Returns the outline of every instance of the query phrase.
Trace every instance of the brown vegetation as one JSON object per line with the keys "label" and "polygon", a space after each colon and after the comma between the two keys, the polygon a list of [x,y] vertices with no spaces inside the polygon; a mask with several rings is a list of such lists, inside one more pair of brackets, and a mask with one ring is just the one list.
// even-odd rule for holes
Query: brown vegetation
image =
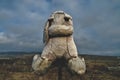
{"label": "brown vegetation", "polygon": [[117,71],[112,70],[108,70],[108,67],[115,66],[117,66],[118,62],[119,62],[117,58],[115,57],[111,57],[97,56],[93,56],[83,55],[85,58],[87,66],[87,69],[86,74],[80,76],[75,74],[72,74],[67,67],[64,61],[65,60],[58,60],[54,63],[53,64],[48,72],[44,75],[39,75],[34,73],[31,67],[31,64],[33,55],[27,55],[29,56],[24,56],[16,58],[6,59],[0,59],[0,80],[119,80],[120,78],[119,70]]}

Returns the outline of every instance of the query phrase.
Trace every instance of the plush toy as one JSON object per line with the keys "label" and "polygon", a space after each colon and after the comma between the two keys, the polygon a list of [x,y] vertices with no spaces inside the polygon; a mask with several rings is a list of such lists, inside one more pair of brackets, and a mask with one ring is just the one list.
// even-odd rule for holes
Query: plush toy
{"label": "plush toy", "polygon": [[76,46],[73,39],[73,28],[72,17],[66,13],[62,11],[57,11],[53,13],[52,14],[48,20],[47,21],[44,28],[43,41],[45,44],[45,46],[41,55],[42,56],[38,55],[35,55],[33,59],[32,66],[32,68],[36,71],[40,73],[42,73],[46,72],[51,65],[53,61],[57,60],[56,59],[64,57],[67,61],[68,67],[69,67],[71,71],[76,72],[78,74],[84,74],[86,70],[86,66],[85,63],[84,58],[80,58],[78,57],[78,53],[76,47]]}

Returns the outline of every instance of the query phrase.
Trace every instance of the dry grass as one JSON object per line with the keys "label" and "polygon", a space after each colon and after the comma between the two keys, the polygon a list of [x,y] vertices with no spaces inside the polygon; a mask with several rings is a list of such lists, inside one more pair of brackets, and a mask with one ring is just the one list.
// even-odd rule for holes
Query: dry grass
{"label": "dry grass", "polygon": [[58,66],[59,62],[55,62],[57,63],[52,65],[54,66],[52,67],[51,68],[45,75],[40,75],[42,76],[34,74],[32,69],[31,66],[32,59],[33,55],[28,56],[24,56],[19,58],[15,58],[8,60],[4,59],[0,59],[0,80],[118,80],[120,79],[120,75],[119,73],[120,71],[108,70],[108,67],[113,66],[117,66],[118,62],[116,57],[108,57],[96,56],[92,56],[84,55],[86,61],[87,67],[87,69],[86,74],[80,76],[75,74],[72,74],[69,72],[64,64],[61,65],[63,66],[60,73],[59,70]]}

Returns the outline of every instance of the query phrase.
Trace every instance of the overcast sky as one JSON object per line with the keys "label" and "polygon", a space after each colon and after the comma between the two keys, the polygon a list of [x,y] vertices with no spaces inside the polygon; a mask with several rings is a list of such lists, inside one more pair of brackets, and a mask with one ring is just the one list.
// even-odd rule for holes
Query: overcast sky
{"label": "overcast sky", "polygon": [[79,53],[83,54],[87,54],[108,55],[120,55],[120,0],[0,0],[0,52],[5,51],[40,51],[43,49],[43,45],[44,45],[42,41],[43,29],[45,23],[51,13],[57,10],[62,10],[69,14],[73,17],[74,27],[74,37]]}

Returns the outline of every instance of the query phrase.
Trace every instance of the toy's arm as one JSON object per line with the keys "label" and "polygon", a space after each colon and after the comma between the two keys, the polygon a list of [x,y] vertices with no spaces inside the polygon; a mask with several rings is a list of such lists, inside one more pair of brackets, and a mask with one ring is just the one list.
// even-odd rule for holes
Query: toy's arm
{"label": "toy's arm", "polygon": [[73,31],[73,26],[59,25],[53,25],[49,28],[48,32],[49,30],[49,35],[50,37],[63,36],[68,36],[72,35]]}

